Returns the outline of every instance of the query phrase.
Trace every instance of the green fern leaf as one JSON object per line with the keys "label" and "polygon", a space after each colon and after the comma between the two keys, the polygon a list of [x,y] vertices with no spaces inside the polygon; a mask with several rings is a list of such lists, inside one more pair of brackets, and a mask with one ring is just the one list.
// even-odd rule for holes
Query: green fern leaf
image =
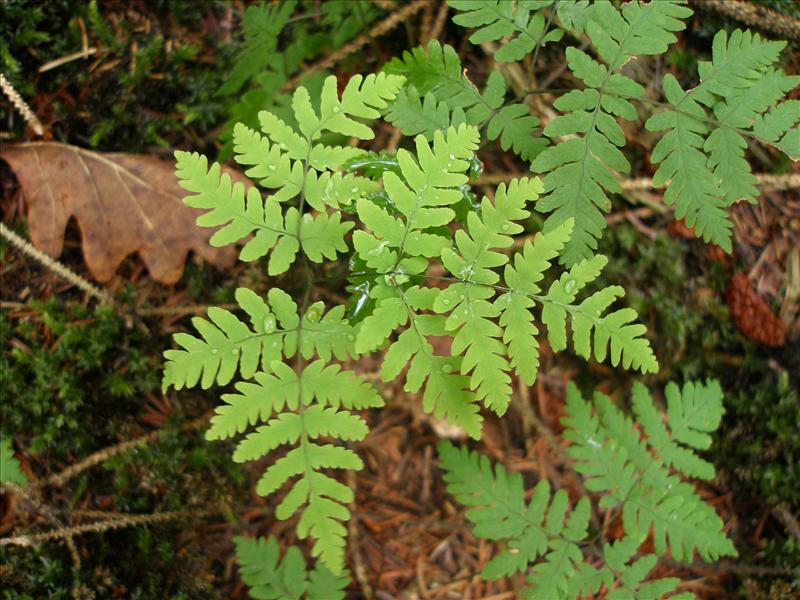
{"label": "green fern leaf", "polygon": [[270,373],[260,372],[255,375],[256,384],[241,382],[236,386],[239,393],[222,396],[226,404],[219,406],[207,436],[210,440],[232,436],[257,422],[265,423],[238,443],[233,460],[240,462],[255,460],[283,446],[291,447],[287,453],[269,466],[257,484],[256,491],[262,495],[272,494],[291,481],[286,494],[275,508],[277,519],[287,519],[301,511],[297,529],[299,537],[311,536],[314,540],[312,552],[333,574],[341,574],[344,563],[343,549],[346,530],[340,522],[349,518],[348,504],[353,500],[351,489],[321,471],[325,469],[360,469],[363,463],[351,449],[316,442],[322,438],[346,441],[363,440],[368,431],[365,421],[348,411],[383,405],[382,400],[372,388],[352,372],[342,370],[336,365],[326,365],[324,360],[316,360],[299,371],[280,361],[272,361]]}
{"label": "green fern leaf", "polygon": [[483,93],[467,78],[455,50],[447,45],[443,47],[433,39],[426,50],[420,47],[405,53],[402,59],[394,59],[383,68],[386,72],[399,74],[407,78],[407,84],[390,109],[386,118],[407,135],[421,134],[432,140],[433,133],[466,123],[480,128],[487,124],[487,137],[490,141],[499,140],[502,150],[511,150],[526,160],[531,160],[547,146],[547,139],[533,136],[533,131],[539,128],[539,121],[525,104],[502,105],[507,88],[500,72],[492,72]]}
{"label": "green fern leaf", "polygon": [[436,290],[413,286],[405,290],[397,289],[411,324],[388,349],[381,368],[381,376],[384,381],[391,381],[397,376],[406,364],[410,363],[404,388],[406,392],[417,393],[427,381],[423,396],[423,410],[462,428],[473,438],[479,439],[482,419],[478,413],[478,407],[474,395],[467,392],[468,378],[459,374],[459,359],[435,355],[427,336],[445,336],[444,317],[437,315],[419,314],[415,311],[432,310]]}
{"label": "green fern leaf", "polygon": [[787,100],[773,107],[765,114],[756,116],[752,130],[756,137],[765,142],[773,145],[783,151],[793,160],[800,160],[800,130],[797,125],[800,120],[800,100]]}
{"label": "green fern leaf", "polygon": [[412,136],[421,135],[430,140],[435,131],[445,131],[452,126],[457,126],[466,122],[466,117],[462,108],[458,107],[452,113],[447,103],[443,101],[439,102],[432,92],[427,93],[423,98],[413,86],[409,85],[401,90],[397,98],[392,104],[386,116],[386,120],[399,129],[406,135]]}
{"label": "green fern leaf", "polygon": [[478,90],[464,75],[460,60],[456,51],[449,45],[442,46],[437,40],[431,40],[427,48],[419,47],[404,52],[401,58],[395,58],[385,65],[384,72],[403,77],[406,82],[406,90],[414,89],[422,97],[433,92],[438,100],[446,102],[450,109],[461,108],[465,110],[477,104],[486,103]]}
{"label": "green fern leaf", "polygon": [[440,313],[450,313],[444,327],[455,332],[451,350],[454,355],[464,355],[461,365],[462,374],[471,375],[470,387],[475,390],[479,399],[485,399],[486,406],[503,415],[508,405],[511,393],[508,361],[505,348],[500,340],[504,331],[492,320],[501,313],[491,300],[496,293],[490,286],[498,282],[499,276],[491,269],[508,263],[508,256],[495,251],[512,245],[511,235],[522,232],[522,227],[516,222],[527,218],[530,214],[524,207],[529,200],[535,199],[541,189],[539,180],[513,180],[508,189],[502,184],[498,189],[494,204],[487,198],[483,199],[480,213],[469,213],[468,230],[458,230],[455,237],[456,250],[446,248],[442,253],[442,264],[462,282],[451,285],[437,297],[433,309]]}
{"label": "green fern leaf", "polygon": [[[632,423],[622,415],[607,396],[596,394],[594,403],[598,410],[599,417],[593,414],[590,404],[583,399],[576,387],[570,384],[567,391],[567,416],[562,421],[567,429],[564,436],[574,443],[567,452],[577,461],[576,469],[586,477],[586,488],[591,491],[604,493],[599,504],[602,509],[622,505],[625,530],[629,532],[644,532],[653,527],[656,554],[662,555],[669,549],[674,559],[690,561],[695,550],[707,561],[725,555],[735,555],[735,549],[722,531],[722,522],[711,507],[702,501],[692,487],[671,474],[661,458],[653,456],[634,429]],[[653,416],[646,414],[650,429],[660,434],[653,425]],[[715,409],[710,408],[707,413],[712,415]],[[643,412],[640,399],[638,411]]]}
{"label": "green fern leaf", "polygon": [[[757,34],[736,30],[728,37],[724,30],[715,35],[712,51],[712,61],[699,63],[700,85],[685,93],[673,76],[667,75],[663,82],[664,93],[672,109],[653,115],[645,124],[649,130],[667,132],[654,148],[651,159],[660,165],[654,176],[654,186],[669,184],[664,197],[666,204],[675,204],[676,217],[684,219],[705,241],[712,241],[731,252],[731,222],[725,209],[734,202],[744,199],[754,201],[758,194],[750,168],[744,157],[746,142],[740,132],[752,127],[753,134],[764,133],[763,141],[783,147],[781,137],[800,117],[786,115],[783,109],[770,111],[770,124],[764,129],[762,114],[800,82],[800,77],[789,77],[771,68],[786,43],[762,40]],[[714,126],[710,125],[706,109],[713,109],[715,119]]]}
{"label": "green fern leaf", "polygon": [[478,28],[469,38],[473,44],[496,41],[512,35],[510,40],[502,45],[494,54],[494,58],[501,62],[512,62],[521,60],[536,47],[552,41],[558,41],[563,35],[563,30],[557,29],[546,31],[545,17],[539,10],[530,14],[534,10],[543,8],[553,4],[552,0],[541,0],[512,2],[507,0],[448,0],[448,5],[462,12],[452,19],[455,23],[464,27]]}
{"label": "green fern leaf", "polygon": [[546,139],[532,136],[532,131],[540,126],[540,122],[536,117],[530,114],[530,110],[525,104],[509,104],[500,109],[489,121],[487,129],[487,137],[491,140],[500,139],[500,145],[503,150],[511,150],[525,161],[531,161],[547,147],[548,143]]}
{"label": "green fern leaf", "polygon": [[213,307],[208,312],[209,320],[197,317],[191,321],[201,337],[180,333],[173,337],[182,350],[166,350],[163,383],[164,390],[173,385],[177,389],[199,385],[206,389],[214,383],[221,385],[228,384],[239,369],[243,378],[251,378],[259,367],[269,372],[271,362],[294,356],[298,350],[306,359],[316,354],[326,361],[333,357],[342,360],[355,355],[355,329],[345,318],[343,305],[323,314],[322,304],[312,305],[303,317],[302,324],[311,335],[298,336],[298,328],[301,324],[296,305],[287,294],[278,288],[272,288],[268,295],[269,304],[247,288],[240,288],[235,292],[237,301],[250,320],[249,326],[229,311]]}
{"label": "green fern leaf", "polygon": [[[287,271],[301,250],[311,262],[321,262],[323,257],[334,259],[337,253],[348,250],[343,236],[354,226],[349,222],[342,222],[338,212],[331,215],[324,211],[327,206],[337,209],[376,189],[375,185],[364,178],[329,171],[364,153],[357,149],[314,144],[324,130],[367,139],[374,137],[371,128],[352,118],[375,119],[396,95],[405,80],[398,75],[352,76],[339,99],[335,77],[326,78],[321,91],[320,115],[312,106],[308,90],[300,86],[294,94],[292,105],[300,134],[274,114],[264,111],[258,115],[265,136],[239,123],[234,128],[234,150],[237,162],[248,167],[246,174],[272,193],[265,202],[255,188],[246,189],[239,183],[233,186],[228,174],[222,174],[219,165],[209,166],[204,156],[176,151],[177,173],[183,187],[194,194],[184,199],[188,205],[210,211],[197,219],[198,226],[211,227],[225,226],[214,234],[210,243],[217,246],[235,243],[254,235],[242,248],[240,259],[250,261],[270,254],[268,274],[277,275]],[[282,210],[281,204],[301,196],[300,206]],[[320,214],[301,214],[305,201]]]}
{"label": "green fern leaf", "polygon": [[537,210],[551,214],[544,225],[546,231],[570,218],[575,220],[575,232],[561,258],[564,265],[571,266],[592,255],[605,224],[603,213],[610,211],[611,203],[608,193],[621,192],[617,178],[631,169],[628,161],[619,149],[625,145],[625,135],[613,116],[631,120],[638,118],[636,111],[630,100],[642,96],[643,88],[629,78],[616,72],[633,56],[639,54],[662,54],[675,39],[674,32],[685,28],[681,20],[693,12],[675,2],[662,1],[644,4],[635,1],[624,4],[621,14],[611,3],[601,2],[593,5],[585,29],[604,64],[599,63],[577,48],[568,48],[566,52],[568,67],[588,87],[583,90],[575,90],[559,98],[554,105],[565,114],[551,121],[543,131],[548,137],[577,136],[545,150],[532,164],[532,171],[548,173],[544,179],[545,195],[537,204]]}
{"label": "green fern leaf", "polygon": [[509,473],[498,464],[493,470],[487,458],[463,448],[459,450],[447,442],[439,442],[438,451],[448,490],[461,503],[468,507],[466,516],[474,525],[474,534],[487,539],[507,541],[508,548],[489,562],[481,573],[485,579],[495,579],[526,570],[529,564],[541,559],[529,578],[537,597],[562,597],[567,588],[569,578],[584,558],[577,544],[588,535],[589,501],[585,498],[579,502],[565,521],[568,499],[565,490],[559,490],[551,499],[549,482],[539,482],[527,507],[521,476],[517,473]]}
{"label": "green fern leaf", "polygon": [[253,539],[239,536],[233,539],[236,546],[236,556],[242,579],[250,588],[249,593],[252,598],[267,600],[298,600],[302,598],[309,600],[330,600],[343,599],[348,581],[347,572],[339,576],[335,576],[326,568],[318,563],[310,573],[307,572],[306,563],[299,549],[294,546],[288,548],[282,560],[280,558],[280,547],[275,537]]}
{"label": "green fern leaf", "polygon": [[709,381],[706,385],[687,382],[681,392],[674,383],[670,383],[665,390],[670,433],[668,433],[645,388],[639,384],[635,386],[633,392],[633,407],[638,420],[643,426],[651,446],[663,459],[666,466],[671,466],[688,476],[711,480],[714,476],[714,468],[712,464],[696,456],[691,449],[704,450],[709,448],[712,440],[709,434],[718,428],[723,413],[722,400],[722,392],[717,381]]}
{"label": "green fern leaf", "polygon": [[225,96],[235,94],[248,81],[255,75],[271,65],[271,59],[277,55],[277,41],[282,30],[288,22],[297,4],[295,0],[275,5],[251,5],[245,12],[242,19],[242,27],[244,34],[244,41],[235,59],[233,67],[216,95]]}

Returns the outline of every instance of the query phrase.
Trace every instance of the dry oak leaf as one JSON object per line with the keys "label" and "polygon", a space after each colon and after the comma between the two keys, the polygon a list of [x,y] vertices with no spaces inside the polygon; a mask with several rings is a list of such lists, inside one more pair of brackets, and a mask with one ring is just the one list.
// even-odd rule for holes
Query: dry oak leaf
{"label": "dry oak leaf", "polygon": [[[81,231],[83,256],[93,277],[101,282],[109,281],[121,263],[131,253],[138,252],[154,279],[165,284],[175,283],[181,277],[188,251],[192,250],[217,267],[230,267],[235,261],[234,247],[212,248],[207,242],[215,230],[198,228],[194,221],[204,211],[186,206],[181,200],[185,193],[174,174],[174,164],[152,156],[117,153],[99,153],[60,143],[40,142],[4,146],[0,155],[10,166],[20,182],[27,206],[30,239],[35,246],[55,258],[62,252],[65,228],[70,218],[74,216]],[[226,170],[235,181],[248,181],[232,170]]]}

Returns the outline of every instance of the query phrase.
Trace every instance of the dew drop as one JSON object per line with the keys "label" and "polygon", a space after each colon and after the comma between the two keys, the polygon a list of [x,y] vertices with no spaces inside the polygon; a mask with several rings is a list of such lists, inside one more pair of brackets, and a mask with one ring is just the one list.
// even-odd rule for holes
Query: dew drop
{"label": "dew drop", "polygon": [[509,227],[509,225],[508,223],[504,223],[503,225],[502,223],[501,229],[504,231],[508,231]]}
{"label": "dew drop", "polygon": [[275,165],[269,165],[268,168],[271,171],[275,171],[276,169]]}
{"label": "dew drop", "polygon": [[332,108],[332,112],[334,113],[338,113],[340,110],[341,109],[337,106],[335,106]]}
{"label": "dew drop", "polygon": [[453,370],[452,369],[451,365],[447,364],[444,364],[441,369],[443,373],[449,373]]}
{"label": "dew drop", "polygon": [[211,354],[214,355],[218,354],[218,349],[215,348],[211,350]]}
{"label": "dew drop", "polygon": [[354,193],[358,193],[359,189],[356,187],[354,187],[351,189],[351,193],[356,194]]}
{"label": "dew drop", "polygon": [[348,337],[348,341],[352,342],[355,341],[355,336],[352,334],[348,334],[347,339]]}
{"label": "dew drop", "polygon": [[450,154],[449,157],[450,160],[455,160],[456,158],[457,157],[453,154]]}
{"label": "dew drop", "polygon": [[271,333],[275,331],[275,322],[274,318],[269,317],[264,319],[263,324],[263,328],[265,333]]}
{"label": "dew drop", "polygon": [[446,298],[442,300],[442,304],[447,305],[445,306],[450,305],[451,301],[448,299]]}
{"label": "dew drop", "polygon": [[564,291],[568,294],[572,293],[575,290],[577,283],[574,279],[568,279],[564,285]]}
{"label": "dew drop", "polygon": [[235,348],[231,350],[231,354],[234,355],[238,355],[239,353],[239,349],[237,348]]}

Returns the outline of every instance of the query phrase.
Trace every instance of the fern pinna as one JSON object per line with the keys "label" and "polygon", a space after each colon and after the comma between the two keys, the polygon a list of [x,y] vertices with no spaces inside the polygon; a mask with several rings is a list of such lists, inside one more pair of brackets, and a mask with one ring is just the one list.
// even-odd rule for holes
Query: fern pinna
{"label": "fern pinna", "polygon": [[[566,490],[551,493],[551,485],[545,480],[538,482],[528,503],[520,474],[507,472],[500,464],[493,469],[486,457],[443,441],[438,448],[449,492],[468,508],[466,515],[478,537],[505,542],[506,548],[487,563],[481,574],[485,579],[495,579],[520,572],[527,573],[527,586],[522,592],[521,598],[576,598],[598,593],[604,585],[609,599],[658,598],[675,591],[679,578],[646,579],[660,557],[669,553],[676,561],[691,562],[695,551],[706,561],[737,554],[734,547],[723,531],[723,523],[714,511],[681,476],[709,479],[714,477],[714,467],[694,452],[708,448],[723,413],[721,388],[715,380],[704,383],[686,383],[682,389],[671,382],[666,388],[668,425],[644,386],[636,384],[632,392],[635,422],[620,411],[608,396],[595,392],[594,403],[587,402],[573,384],[568,386],[564,437],[572,442],[566,451],[584,480],[585,488],[598,499],[598,508],[621,510],[625,536],[615,541],[605,541],[601,553],[587,563],[583,552],[593,550],[593,536],[606,538],[605,531],[595,532],[590,525],[591,497],[583,496],[572,507]],[[639,552],[652,529],[653,552]],[[689,592],[670,597],[693,598]]]}
{"label": "fern pinna", "polygon": [[[468,39],[491,53],[502,68],[490,74],[483,92],[469,80],[454,49],[434,41],[386,64],[385,72],[404,75],[408,81],[390,109],[387,118],[407,134],[432,134],[453,124],[467,123],[485,129],[488,140],[498,140],[501,149],[514,151],[535,172],[544,174],[544,193],[535,206],[538,211],[549,214],[543,230],[550,231],[573,218],[573,234],[559,260],[569,267],[593,255],[605,225],[604,214],[610,211],[612,194],[622,192],[619,179],[630,172],[630,163],[622,151],[627,139],[616,118],[636,122],[640,113],[634,102],[656,112],[647,119],[647,129],[666,132],[652,153],[651,161],[660,165],[653,181],[655,186],[667,186],[663,200],[701,237],[731,251],[731,221],[725,209],[736,201],[756,199],[755,179],[744,156],[748,138],[772,145],[796,161],[800,156],[800,101],[782,99],[800,80],[774,68],[785,42],[769,41],[747,31],[721,32],[714,39],[712,61],[699,63],[699,84],[685,93],[670,73],[662,79],[666,104],[649,98],[644,87],[633,80],[625,66],[633,57],[665,53],[692,13],[683,0],[630,1],[618,6],[609,1],[563,0],[447,0],[457,12],[453,22],[474,30]],[[562,112],[543,128],[528,104],[529,96],[550,91],[519,85],[509,100],[501,63],[522,61],[533,53],[528,71],[532,82],[540,47],[560,39],[566,31],[591,43],[591,51],[568,46],[564,55],[570,73],[583,86],[559,96],[553,106]]]}
{"label": "fern pinna", "polygon": [[[384,348],[386,352],[380,375],[387,382],[404,374],[407,392],[421,392],[424,409],[461,426],[477,439],[481,428],[480,404],[501,415],[510,403],[512,371],[531,384],[536,376],[541,324],[553,350],[563,350],[571,339],[575,353],[647,373],[657,370],[656,360],[632,309],[610,307],[624,293],[617,285],[588,291],[607,261],[596,255],[545,279],[572,236],[572,220],[514,246],[512,236],[523,232],[523,222],[542,188],[539,179],[523,178],[497,188],[493,200],[486,196],[458,222],[455,210],[465,197],[468,172],[480,139],[478,128],[464,124],[414,139],[415,153],[401,148],[391,160],[378,160],[358,147],[321,144],[323,131],[365,140],[373,137],[372,129],[358,119],[375,119],[403,87],[403,76],[383,74],[351,78],[339,96],[335,77],[327,78],[318,100],[299,86],[292,99],[297,131],[269,112],[260,113],[261,132],[237,125],[234,140],[236,159],[269,195],[236,183],[197,153],[177,152],[177,175],[190,194],[185,203],[206,211],[198,220],[199,226],[220,227],[210,241],[215,245],[241,243],[240,260],[266,259],[269,275],[280,275],[294,265],[307,284],[296,298],[274,286],[264,298],[243,287],[235,292],[241,314],[217,308],[192,321],[199,335],[175,334],[179,348],[165,352],[164,388],[224,385],[240,374],[235,393],[224,394],[207,436],[212,440],[233,437],[259,425],[236,445],[235,461],[254,460],[283,447],[285,454],[270,464],[256,488],[263,496],[286,489],[274,512],[282,520],[298,514],[297,534],[313,539],[312,553],[336,576],[344,569],[344,541],[352,491],[329,474],[329,469],[361,469],[361,460],[344,442],[362,440],[368,429],[358,411],[384,404],[376,390],[342,362]],[[359,320],[346,315],[344,306],[327,307],[311,297],[322,271],[314,266],[352,251],[358,277],[369,282],[372,311]],[[435,353],[430,337],[452,336],[450,354]]]}

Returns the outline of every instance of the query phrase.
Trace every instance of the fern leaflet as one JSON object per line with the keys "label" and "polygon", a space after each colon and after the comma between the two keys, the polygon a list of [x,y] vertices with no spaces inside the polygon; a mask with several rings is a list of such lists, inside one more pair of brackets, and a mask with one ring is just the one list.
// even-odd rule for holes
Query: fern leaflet
{"label": "fern leaflet", "polygon": [[448,45],[442,46],[432,39],[426,51],[421,46],[403,54],[403,59],[394,59],[385,66],[384,72],[405,76],[407,83],[387,113],[387,119],[406,135],[422,134],[430,141],[435,131],[446,131],[448,127],[467,124],[486,128],[487,138],[492,141],[498,140],[503,150],[511,150],[525,160],[531,160],[540,153],[547,144],[547,139],[531,135],[539,127],[539,120],[531,114],[528,106],[520,103],[503,104],[507,86],[500,72],[493,72],[487,81],[485,90],[481,92],[466,76],[455,50]]}
{"label": "fern leaflet", "polygon": [[618,587],[611,595],[615,598],[652,598],[673,591],[679,582],[676,577],[642,582],[656,564],[656,555],[646,554],[632,564],[628,564],[641,543],[641,537],[626,536],[622,541],[605,544],[603,548],[605,563],[599,568],[586,563],[579,544],[587,540],[591,506],[588,497],[581,498],[567,514],[570,502],[566,492],[560,489],[552,496],[550,484],[544,479],[536,485],[528,504],[520,473],[508,473],[501,465],[492,466],[487,458],[464,448],[458,449],[448,442],[439,442],[438,451],[448,490],[467,510],[465,516],[474,526],[474,536],[504,543],[506,548],[488,562],[480,574],[484,579],[493,580],[520,572],[527,573],[527,586],[521,590],[520,598],[576,598],[598,592],[603,583],[610,588],[617,582]]}
{"label": "fern leaflet", "polygon": [[280,560],[280,547],[275,537],[255,539],[237,536],[234,540],[236,547],[236,555],[242,580],[250,587],[249,593],[252,598],[264,600],[336,600],[345,598],[344,588],[348,585],[347,572],[337,576],[318,562],[309,574],[305,561],[299,549],[294,546],[288,548],[283,558]]}
{"label": "fern leaflet", "polygon": [[[567,429],[565,437],[574,443],[567,452],[577,461],[576,469],[585,476],[587,490],[601,493],[600,508],[607,508],[622,505],[625,530],[631,532],[645,532],[653,526],[656,555],[662,555],[669,549],[675,560],[690,561],[695,550],[707,561],[726,555],[735,555],[735,549],[722,530],[722,522],[711,507],[701,500],[691,485],[682,481],[668,470],[669,463],[688,473],[694,472],[697,465],[706,463],[694,455],[691,448],[678,448],[675,439],[694,447],[702,446],[706,440],[701,433],[716,427],[722,412],[718,384],[710,382],[705,385],[686,384],[681,401],[675,401],[673,391],[669,416],[676,419],[676,433],[669,437],[654,424],[658,416],[644,390],[638,389],[635,403],[646,432],[655,434],[655,440],[643,440],[635,430],[632,422],[619,411],[606,395],[595,393],[596,416],[573,384],[567,388],[567,416],[562,420]],[[685,423],[685,413],[698,408],[703,418],[694,433]],[[662,448],[666,449],[666,458],[650,452],[648,445],[655,453]]]}
{"label": "fern leaflet", "polygon": [[[742,199],[754,201],[758,194],[750,168],[743,156],[747,144],[741,133],[752,135],[766,143],[773,144],[794,158],[800,157],[800,132],[795,125],[800,118],[799,105],[792,101],[774,105],[788,91],[800,84],[800,77],[789,77],[771,67],[786,43],[762,40],[758,34],[736,30],[729,36],[722,30],[714,38],[711,62],[699,63],[700,84],[688,92],[684,92],[673,75],[664,76],[663,89],[671,109],[653,115],[645,124],[649,130],[667,132],[653,150],[652,161],[660,165],[654,176],[654,186],[668,185],[664,197],[666,204],[675,204],[675,214],[695,230],[696,236],[714,242],[730,253],[732,224],[724,208]],[[707,112],[713,110],[714,120],[711,124]]]}
{"label": "fern leaflet", "polygon": [[591,255],[605,226],[603,213],[610,211],[611,203],[607,192],[621,192],[617,177],[630,171],[630,164],[620,150],[625,144],[625,136],[614,116],[634,121],[638,114],[629,100],[639,98],[645,89],[618,71],[633,56],[639,54],[662,54],[675,39],[674,32],[685,28],[681,20],[692,14],[690,10],[673,1],[662,0],[644,4],[636,1],[625,4],[621,13],[608,2],[594,3],[591,8],[584,28],[604,65],[572,46],[566,50],[567,63],[572,73],[586,85],[586,89],[571,91],[557,100],[553,105],[565,114],[556,118],[545,127],[544,134],[549,137],[574,136],[544,151],[532,164],[533,171],[548,173],[544,179],[545,194],[536,206],[537,210],[551,214],[546,221],[544,230],[548,230],[571,218],[575,220],[575,232],[560,260],[569,267]]}

